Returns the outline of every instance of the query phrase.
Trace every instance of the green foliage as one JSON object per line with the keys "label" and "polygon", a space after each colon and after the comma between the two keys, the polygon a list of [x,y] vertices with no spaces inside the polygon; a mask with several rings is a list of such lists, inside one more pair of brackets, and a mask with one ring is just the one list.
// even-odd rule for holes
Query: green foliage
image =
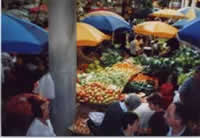
{"label": "green foliage", "polygon": [[194,71],[190,71],[192,72],[180,74],[178,77],[178,82],[177,80],[178,85],[182,85],[184,81],[193,75]]}
{"label": "green foliage", "polygon": [[183,83],[182,82],[192,74],[195,67],[199,65],[200,65],[200,53],[188,47],[180,47],[178,50],[174,51],[176,53],[171,57],[162,57],[156,56],[152,57],[148,57],[144,55],[143,55],[136,57],[133,58],[133,63],[135,64],[139,64],[143,66],[144,66],[144,68],[143,72],[154,76],[159,76],[162,74],[169,74],[173,73],[178,76],[178,83],[179,85]]}
{"label": "green foliage", "polygon": [[125,87],[123,91],[127,93],[132,93],[135,92],[133,93],[143,92],[147,95],[151,94],[155,89],[153,83],[149,82],[150,83],[140,82],[132,82],[128,83]]}
{"label": "green foliage", "polygon": [[104,66],[111,66],[116,63],[123,60],[123,58],[120,54],[119,50],[115,49],[107,48],[109,49],[107,49],[103,52],[101,58],[100,56],[100,60]]}
{"label": "green foliage", "polygon": [[[175,69],[178,69],[177,71],[180,75],[180,73],[184,73],[188,72],[195,67],[195,66],[200,65],[200,54],[199,52],[192,49],[188,47],[181,47],[181,48],[177,50],[175,55],[172,58],[172,60],[174,60],[176,64]],[[181,72],[179,68],[180,68],[181,67],[182,69]]]}

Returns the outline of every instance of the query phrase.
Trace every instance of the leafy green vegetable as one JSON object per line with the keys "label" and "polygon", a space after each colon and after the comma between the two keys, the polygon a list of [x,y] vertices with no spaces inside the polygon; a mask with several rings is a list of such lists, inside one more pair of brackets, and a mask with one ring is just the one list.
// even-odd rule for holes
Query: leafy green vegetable
{"label": "leafy green vegetable", "polygon": [[105,66],[111,66],[116,63],[123,60],[123,58],[120,54],[119,50],[109,48],[107,49],[103,52],[101,57],[100,58],[101,63]]}
{"label": "leafy green vegetable", "polygon": [[155,89],[153,84],[152,83],[138,82],[131,82],[129,83],[125,86],[125,87],[123,91],[127,93],[131,93],[136,92],[134,93],[142,92],[146,93],[146,95],[152,94],[150,93],[153,92]]}

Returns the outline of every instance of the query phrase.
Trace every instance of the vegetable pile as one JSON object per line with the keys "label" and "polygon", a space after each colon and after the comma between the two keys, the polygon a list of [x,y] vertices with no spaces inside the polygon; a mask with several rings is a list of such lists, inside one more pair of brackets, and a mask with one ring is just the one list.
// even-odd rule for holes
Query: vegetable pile
{"label": "vegetable pile", "polygon": [[106,67],[104,70],[97,72],[86,73],[78,74],[78,77],[79,83],[77,83],[77,100],[80,102],[85,102],[97,104],[108,104],[116,100],[121,99],[121,95],[120,94],[132,76],[140,72],[143,69],[139,66],[138,66],[125,62],[120,62],[116,64],[115,64],[111,67]]}
{"label": "vegetable pile", "polygon": [[110,48],[106,49],[103,53],[102,51],[102,56],[100,58],[101,61],[104,66],[111,66],[116,63],[123,60],[123,58],[120,54],[120,53],[117,49],[113,49]]}

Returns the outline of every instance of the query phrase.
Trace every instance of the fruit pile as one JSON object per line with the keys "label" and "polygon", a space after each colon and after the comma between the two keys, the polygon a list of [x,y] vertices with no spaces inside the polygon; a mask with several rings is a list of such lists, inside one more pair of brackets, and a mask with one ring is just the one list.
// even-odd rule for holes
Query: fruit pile
{"label": "fruit pile", "polygon": [[108,88],[104,86],[100,83],[93,83],[82,86],[76,86],[80,88],[77,89],[77,100],[80,102],[84,103],[101,104],[109,104],[116,100],[122,99],[122,96],[121,96],[119,91],[115,91],[114,89]]}
{"label": "fruit pile", "polygon": [[85,71],[86,73],[95,72],[102,71],[103,69],[104,68],[100,65],[100,61],[99,60],[95,60],[94,63],[89,64],[86,70]]}
{"label": "fruit pile", "polygon": [[76,133],[80,134],[89,135],[90,134],[90,130],[87,125],[87,122],[88,118],[85,118],[79,117],[76,121],[73,127],[73,131]]}
{"label": "fruit pile", "polygon": [[116,69],[125,73],[128,74],[129,77],[128,80],[134,75],[138,73],[142,70],[141,66],[136,65],[128,63],[129,62],[126,62],[122,63],[118,63],[112,66],[113,69]]}

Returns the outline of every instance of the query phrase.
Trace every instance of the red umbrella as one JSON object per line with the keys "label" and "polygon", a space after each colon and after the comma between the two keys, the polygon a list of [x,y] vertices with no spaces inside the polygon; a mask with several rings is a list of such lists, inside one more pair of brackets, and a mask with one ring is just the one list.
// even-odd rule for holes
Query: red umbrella
{"label": "red umbrella", "polygon": [[28,93],[24,93],[22,94],[21,94],[11,97],[11,99],[9,99],[6,105],[6,112],[9,113],[13,113],[19,115],[26,115],[30,116],[33,115],[31,108],[31,104],[28,102],[28,98],[31,97],[33,97],[37,99],[46,100],[46,98],[44,98],[37,94]]}
{"label": "red umbrella", "polygon": [[91,13],[89,12],[100,11],[112,11],[112,9],[108,8],[93,8],[95,9],[92,9],[88,12]]}

